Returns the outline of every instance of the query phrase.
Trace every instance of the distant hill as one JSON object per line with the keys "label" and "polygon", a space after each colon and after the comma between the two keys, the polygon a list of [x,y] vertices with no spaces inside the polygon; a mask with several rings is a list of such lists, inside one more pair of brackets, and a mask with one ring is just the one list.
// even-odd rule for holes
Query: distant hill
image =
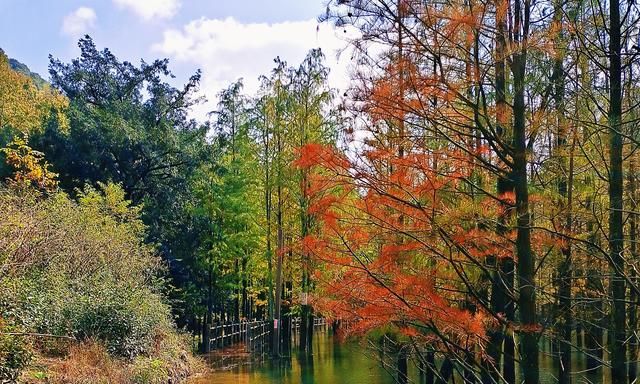
{"label": "distant hill", "polygon": [[[31,71],[28,66],[15,59],[9,57],[9,64],[12,69],[16,71],[24,74],[30,77],[33,81],[37,88],[41,89],[49,83],[44,79],[37,73]],[[6,54],[0,47],[0,54],[6,55]]]}

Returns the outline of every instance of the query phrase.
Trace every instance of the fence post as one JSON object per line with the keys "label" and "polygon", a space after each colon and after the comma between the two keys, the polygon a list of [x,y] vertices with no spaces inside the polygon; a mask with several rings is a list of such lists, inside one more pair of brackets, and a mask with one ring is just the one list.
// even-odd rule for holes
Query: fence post
{"label": "fence post", "polygon": [[265,353],[264,352],[265,343],[264,340],[265,326],[266,324],[267,323],[263,322],[261,331],[261,354]]}
{"label": "fence post", "polygon": [[222,340],[222,348],[224,348],[228,345],[226,344],[227,332],[227,325],[225,322],[222,326],[222,333],[223,331]]}
{"label": "fence post", "polygon": [[250,353],[250,345],[249,347],[250,339],[249,340],[250,332],[250,323],[248,322],[246,323],[245,324],[245,336],[244,334],[245,340],[245,345],[248,352]]}

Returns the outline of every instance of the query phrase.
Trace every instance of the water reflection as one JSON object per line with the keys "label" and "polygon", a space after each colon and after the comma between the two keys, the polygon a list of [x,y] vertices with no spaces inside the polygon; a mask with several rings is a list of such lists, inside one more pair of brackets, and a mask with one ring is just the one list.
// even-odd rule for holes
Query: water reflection
{"label": "water reflection", "polygon": [[[194,380],[190,384],[392,384],[396,382],[392,374],[382,367],[377,356],[365,352],[365,347],[358,344],[341,344],[325,332],[318,332],[314,337],[313,356],[300,355],[295,347],[291,350],[291,356],[276,360],[267,359],[251,363],[246,362],[236,365],[230,370],[213,372],[206,377]],[[586,372],[586,360],[583,353],[573,352],[573,383],[585,383],[604,384],[608,383],[608,369],[601,369],[594,372]],[[557,383],[558,359],[554,358],[548,341],[540,341],[540,361],[541,373],[540,382],[544,384]],[[418,368],[409,363],[409,383],[417,383],[421,382]],[[462,383],[461,378],[456,376],[455,383]],[[440,366],[441,360],[436,363]]]}
{"label": "water reflection", "polygon": [[298,363],[301,368],[301,380],[302,384],[314,384],[314,361],[312,356],[305,354],[300,354],[298,357]]}
{"label": "water reflection", "polygon": [[[227,371],[216,371],[206,377],[194,380],[192,384],[314,384],[318,383],[327,384],[395,384],[394,378],[382,368],[376,359],[366,355],[363,347],[357,344],[342,344],[335,341],[328,333],[318,332],[314,337],[313,356],[305,356],[298,353],[297,349],[292,348],[292,356],[275,361],[267,359],[261,362],[250,364],[241,364]],[[418,373],[410,370],[413,375]]]}

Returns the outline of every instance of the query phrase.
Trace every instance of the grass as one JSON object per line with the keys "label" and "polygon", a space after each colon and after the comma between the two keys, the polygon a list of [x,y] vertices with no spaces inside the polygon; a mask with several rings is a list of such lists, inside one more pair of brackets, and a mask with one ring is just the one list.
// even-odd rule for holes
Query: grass
{"label": "grass", "polygon": [[154,333],[152,349],[148,354],[138,356],[131,360],[113,357],[107,351],[106,347],[101,343],[93,340],[71,345],[64,356],[51,357],[44,355],[38,355],[29,369],[24,372],[20,381],[29,384],[45,383],[76,384],[148,384],[183,383],[190,377],[205,370],[204,362],[191,353],[189,337],[170,330],[159,329]]}

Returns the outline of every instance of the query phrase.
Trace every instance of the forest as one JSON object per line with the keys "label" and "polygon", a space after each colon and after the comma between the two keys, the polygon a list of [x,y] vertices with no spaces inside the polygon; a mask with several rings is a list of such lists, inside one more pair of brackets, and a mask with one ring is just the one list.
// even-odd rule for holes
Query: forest
{"label": "forest", "polygon": [[[637,383],[640,376],[640,238],[640,119],[640,7],[632,0],[331,0],[318,18],[343,34],[352,65],[348,90],[331,88],[325,51],[312,48],[301,63],[288,63],[274,55],[273,69],[261,77],[258,92],[246,93],[241,78],[216,95],[217,107],[204,122],[192,118],[191,109],[199,103],[200,70],[181,87],[170,86],[171,64],[167,59],[135,63],[121,60],[87,36],[79,40],[80,55],[67,63],[50,54],[48,81],[0,51],[0,382],[123,383],[177,383],[205,369],[196,354],[210,352],[211,325],[262,320],[272,323],[270,356],[275,360],[287,354],[284,328],[299,317],[299,354],[314,354],[314,317],[333,323],[339,342],[364,345],[391,371],[395,383]],[[417,382],[409,366],[421,372]]]}

